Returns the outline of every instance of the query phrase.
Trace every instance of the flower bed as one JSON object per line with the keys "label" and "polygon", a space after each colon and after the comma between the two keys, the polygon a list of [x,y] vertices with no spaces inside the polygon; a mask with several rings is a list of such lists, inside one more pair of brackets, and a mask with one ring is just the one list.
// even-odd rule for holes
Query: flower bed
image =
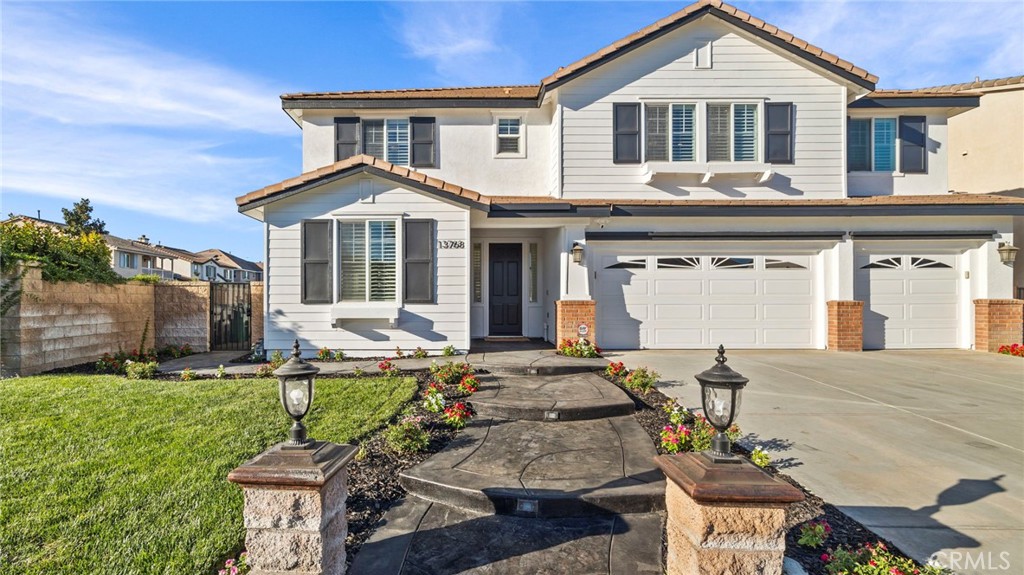
{"label": "flower bed", "polygon": [[1024,357],[1024,345],[1015,343],[1010,345],[1003,345],[998,348],[998,354],[1010,355],[1016,357]]}

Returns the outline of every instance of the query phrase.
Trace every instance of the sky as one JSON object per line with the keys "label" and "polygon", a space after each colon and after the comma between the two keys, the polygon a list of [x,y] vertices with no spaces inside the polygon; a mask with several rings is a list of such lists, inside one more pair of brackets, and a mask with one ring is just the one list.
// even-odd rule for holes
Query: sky
{"label": "sky", "polygon": [[[43,218],[61,220],[61,209],[87,196],[110,233],[131,239],[145,233],[152,241],[196,251],[216,247],[255,261],[262,258],[261,224],[237,212],[234,197],[301,173],[301,131],[281,110],[279,95],[292,92],[536,83],[549,73],[685,6],[687,2],[194,2],[0,2],[2,24],[0,213],[41,214]],[[1024,74],[1024,1],[931,2],[815,0],[798,2],[736,1],[732,4],[880,76],[879,88],[912,88]]]}

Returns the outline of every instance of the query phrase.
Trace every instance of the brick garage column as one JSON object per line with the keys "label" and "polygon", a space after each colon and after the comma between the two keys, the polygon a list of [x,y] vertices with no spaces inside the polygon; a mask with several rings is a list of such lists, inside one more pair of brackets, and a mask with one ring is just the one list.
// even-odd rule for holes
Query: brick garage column
{"label": "brick garage column", "polygon": [[557,300],[556,305],[556,344],[565,339],[573,339],[579,337],[578,329],[581,324],[586,324],[588,329],[587,339],[597,346],[596,311],[596,302],[592,300]]}
{"label": "brick garage column", "polygon": [[827,348],[832,351],[863,351],[863,302],[854,300],[833,300],[827,302],[828,324]]}
{"label": "brick garage column", "polygon": [[654,461],[666,474],[667,548],[666,572],[670,575],[733,575],[738,574],[781,575],[785,543],[786,508],[790,504],[803,500],[803,494],[793,486],[772,477],[744,459],[738,463],[715,463],[698,452],[671,456],[657,456]]}
{"label": "brick garage column", "polygon": [[974,300],[975,308],[975,351],[996,352],[1001,345],[1007,345],[1024,342],[1024,300],[1014,299],[981,299]]}
{"label": "brick garage column", "polygon": [[244,497],[244,523],[246,530],[246,546],[253,575],[341,575],[345,573],[347,522],[345,515],[347,494],[347,472],[344,468],[356,453],[355,447],[317,441],[311,449],[282,449],[282,444],[277,445],[231,472],[227,479],[242,486]]}

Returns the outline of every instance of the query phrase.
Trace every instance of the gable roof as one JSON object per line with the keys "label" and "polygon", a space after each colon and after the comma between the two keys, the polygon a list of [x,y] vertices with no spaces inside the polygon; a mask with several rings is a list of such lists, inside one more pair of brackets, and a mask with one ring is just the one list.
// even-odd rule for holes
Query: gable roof
{"label": "gable roof", "polygon": [[499,104],[505,106],[536,106],[540,104],[546,91],[567,82],[701,17],[710,15],[759,37],[789,52],[867,89],[873,89],[878,77],[855,65],[720,0],[700,0],[587,56],[560,68],[536,85],[526,85],[324,92],[308,92],[281,95],[282,105],[286,109],[346,107],[388,107],[426,105],[445,103],[467,107]]}
{"label": "gable roof", "polygon": [[205,262],[215,259],[217,266],[228,269],[236,269],[259,272],[263,270],[260,264],[245,259],[216,248],[199,251],[196,255],[203,258]]}

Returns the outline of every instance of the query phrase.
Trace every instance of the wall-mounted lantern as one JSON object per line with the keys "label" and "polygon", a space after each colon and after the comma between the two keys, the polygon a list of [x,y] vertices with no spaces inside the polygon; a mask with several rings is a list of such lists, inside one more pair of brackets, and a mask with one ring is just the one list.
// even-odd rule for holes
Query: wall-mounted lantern
{"label": "wall-mounted lantern", "polygon": [[579,243],[574,243],[571,253],[573,263],[579,264],[582,263],[584,255],[584,250],[583,246]]}
{"label": "wall-mounted lantern", "polygon": [[314,393],[314,381],[320,369],[302,360],[298,341],[296,338],[290,359],[273,373],[279,380],[279,393],[282,406],[288,415],[294,422],[290,430],[290,441],[283,445],[282,449],[310,449],[313,445],[315,440],[308,438],[306,428],[301,421],[308,412],[312,404]]}
{"label": "wall-mounted lantern", "polygon": [[1002,242],[997,249],[1001,262],[1006,265],[1012,265],[1016,258],[1019,248],[1007,242]]}

